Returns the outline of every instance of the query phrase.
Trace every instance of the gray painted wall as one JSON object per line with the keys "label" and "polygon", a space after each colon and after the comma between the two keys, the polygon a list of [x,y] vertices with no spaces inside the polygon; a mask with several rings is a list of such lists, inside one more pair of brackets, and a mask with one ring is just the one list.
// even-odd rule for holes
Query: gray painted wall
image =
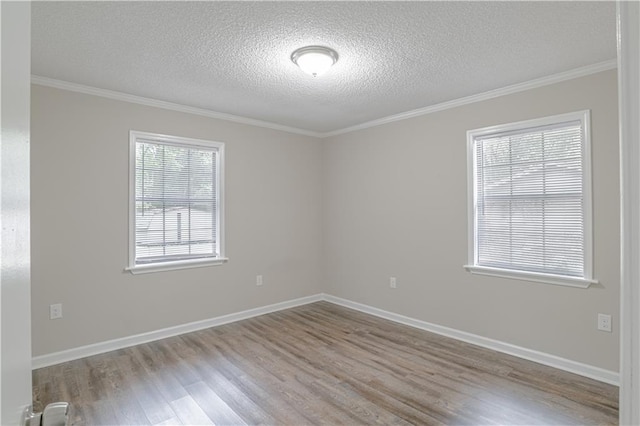
{"label": "gray painted wall", "polygon": [[[618,370],[619,264],[619,184],[616,74],[614,70],[322,140],[33,85],[32,120],[33,345],[36,356],[324,292],[407,316],[611,370]],[[471,275],[461,267],[467,260],[467,209],[466,130],[591,108],[594,205],[594,273],[600,284],[584,289]],[[227,251],[231,262],[222,266],[133,276],[122,271],[127,261],[127,215],[128,133],[130,129],[226,142]],[[614,333],[596,331],[597,312],[612,314]],[[64,319],[49,321],[48,304],[64,303]],[[255,274],[263,274],[266,285],[255,287]],[[398,277],[398,289],[389,289],[389,276]]]}
{"label": "gray painted wall", "polygon": [[[318,139],[34,85],[32,92],[32,274],[33,352],[36,356],[227,314],[313,294],[320,292],[321,226],[321,145]],[[137,275],[124,272],[128,259],[128,199],[129,133],[130,129],[225,142],[226,170],[226,253],[231,261],[219,266]],[[63,319],[48,320],[50,303],[63,303]],[[256,274],[263,274],[264,286],[256,287]]]}
{"label": "gray painted wall", "polygon": [[[327,293],[407,316],[611,370],[618,371],[619,265],[619,178],[617,95],[617,73],[614,70],[331,138],[324,143],[324,281]],[[601,283],[586,289],[573,288],[469,274],[462,268],[467,261],[467,175],[466,130],[591,108],[592,132],[595,278]],[[596,330],[597,312],[613,315],[613,334]],[[397,289],[389,289],[389,276],[397,276]]]}

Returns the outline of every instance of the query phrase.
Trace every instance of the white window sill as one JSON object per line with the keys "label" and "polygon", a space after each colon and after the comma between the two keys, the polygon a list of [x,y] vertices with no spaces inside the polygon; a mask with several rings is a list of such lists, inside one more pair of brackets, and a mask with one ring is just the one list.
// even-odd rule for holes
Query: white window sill
{"label": "white window sill", "polygon": [[473,265],[464,265],[464,268],[471,273],[475,274],[491,276],[521,280],[539,282],[549,284],[582,288],[587,288],[592,284],[598,284],[597,280],[548,274],[511,270]]}
{"label": "white window sill", "polygon": [[176,270],[212,266],[223,264],[230,260],[227,258],[208,258],[204,259],[188,260],[179,261],[155,263],[126,267],[125,270],[135,274],[149,273],[156,272]]}

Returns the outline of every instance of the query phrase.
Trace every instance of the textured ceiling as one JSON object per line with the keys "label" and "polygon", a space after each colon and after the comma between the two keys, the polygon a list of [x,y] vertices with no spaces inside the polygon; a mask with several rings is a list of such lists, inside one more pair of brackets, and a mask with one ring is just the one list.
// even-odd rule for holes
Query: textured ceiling
{"label": "textured ceiling", "polygon": [[[32,7],[32,71],[34,75],[186,105],[316,132],[327,132],[608,60],[616,59],[614,2],[301,2],[33,2]],[[336,50],[341,58],[327,74],[315,79],[303,73],[290,60],[291,51],[306,45],[326,45]]]}

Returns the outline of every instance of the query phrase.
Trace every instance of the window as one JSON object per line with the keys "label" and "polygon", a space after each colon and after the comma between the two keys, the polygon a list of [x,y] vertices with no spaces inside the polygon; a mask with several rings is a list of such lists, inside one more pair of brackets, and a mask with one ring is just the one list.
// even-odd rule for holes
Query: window
{"label": "window", "polygon": [[224,262],[223,217],[223,178],[224,144],[215,142],[130,131],[130,229],[129,270],[133,273],[158,271],[216,264]]}
{"label": "window", "polygon": [[592,283],[591,234],[591,206],[589,110],[534,120],[468,131],[469,199],[469,264],[465,266],[469,272],[587,288]]}

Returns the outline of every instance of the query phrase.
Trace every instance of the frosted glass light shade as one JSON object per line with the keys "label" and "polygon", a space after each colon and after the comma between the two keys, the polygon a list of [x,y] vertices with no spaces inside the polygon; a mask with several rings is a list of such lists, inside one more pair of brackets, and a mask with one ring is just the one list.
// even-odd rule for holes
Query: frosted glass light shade
{"label": "frosted glass light shade", "polygon": [[295,50],[291,56],[291,60],[297,65],[306,73],[314,77],[324,74],[338,59],[338,54],[334,50],[320,46],[309,46]]}

